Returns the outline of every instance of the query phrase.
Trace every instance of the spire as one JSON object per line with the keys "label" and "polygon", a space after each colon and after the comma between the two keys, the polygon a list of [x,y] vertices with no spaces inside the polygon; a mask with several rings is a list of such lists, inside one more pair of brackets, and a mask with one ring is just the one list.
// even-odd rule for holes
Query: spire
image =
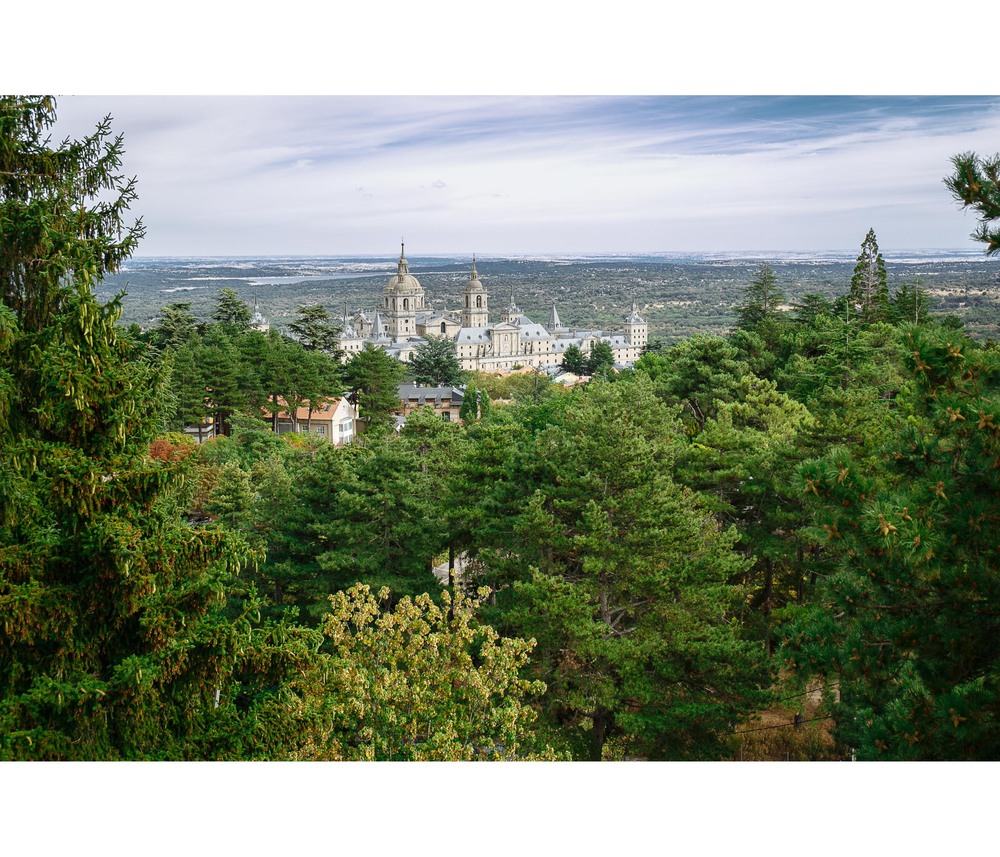
{"label": "spire", "polygon": [[553,303],[550,314],[549,323],[549,328],[551,331],[564,330],[563,326],[559,318],[555,303]]}
{"label": "spire", "polygon": [[629,324],[646,324],[645,320],[639,315],[637,302],[633,298],[632,305],[630,314],[625,317],[625,322]]}
{"label": "spire", "polygon": [[477,279],[478,277],[477,271],[476,269],[475,254],[473,254],[472,261],[472,266],[471,279]]}
{"label": "spire", "polygon": [[374,318],[372,332],[372,339],[380,339],[384,337],[384,331],[380,315],[377,308],[374,313]]}
{"label": "spire", "polygon": [[408,263],[405,257],[405,242],[404,243],[401,238],[401,251],[400,258],[398,263],[397,272],[399,276],[402,276],[409,273]]}

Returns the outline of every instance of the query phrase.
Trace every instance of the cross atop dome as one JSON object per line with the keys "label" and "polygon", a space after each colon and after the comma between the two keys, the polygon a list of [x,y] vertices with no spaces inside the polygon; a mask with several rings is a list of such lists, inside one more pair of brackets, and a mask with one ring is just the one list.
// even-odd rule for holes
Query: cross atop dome
{"label": "cross atop dome", "polygon": [[405,243],[401,238],[401,255],[398,264],[397,272],[400,276],[409,273],[408,263],[405,257]]}

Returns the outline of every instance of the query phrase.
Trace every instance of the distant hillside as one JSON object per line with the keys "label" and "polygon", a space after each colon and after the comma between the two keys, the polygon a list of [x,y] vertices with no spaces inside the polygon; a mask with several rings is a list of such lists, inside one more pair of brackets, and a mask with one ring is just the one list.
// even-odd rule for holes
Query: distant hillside
{"label": "distant hillside", "polygon": [[[496,316],[512,297],[528,316],[545,323],[554,301],[564,325],[616,330],[634,298],[650,325],[651,336],[674,342],[698,332],[724,333],[734,322],[733,309],[761,261],[770,263],[791,303],[809,292],[835,297],[847,291],[855,257],[849,252],[818,254],[749,254],[503,258],[477,257],[477,267],[490,295],[491,313]],[[333,314],[374,307],[389,276],[395,271],[396,257],[374,257],[197,258],[142,258],[130,261],[123,272],[107,279],[101,296],[105,299],[126,288],[123,321],[146,327],[154,322],[162,305],[189,301],[195,314],[208,317],[219,288],[234,287],[250,305],[256,300],[272,325],[283,328],[302,304],[323,303]],[[953,313],[964,319],[971,333],[979,339],[1000,337],[1000,268],[995,261],[985,261],[978,250],[961,251],[918,251],[885,259],[891,289],[917,281],[932,295],[934,313]],[[408,256],[412,273],[416,274],[435,308],[458,309],[462,286],[468,277],[471,258]]]}

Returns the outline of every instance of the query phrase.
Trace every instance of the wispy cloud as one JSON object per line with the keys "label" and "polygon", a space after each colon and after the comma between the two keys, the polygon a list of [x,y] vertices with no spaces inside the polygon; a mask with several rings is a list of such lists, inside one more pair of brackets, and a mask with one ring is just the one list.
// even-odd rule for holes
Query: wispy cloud
{"label": "wispy cloud", "polygon": [[148,225],[145,253],[378,253],[405,232],[414,254],[479,247],[481,252],[612,251],[727,249],[812,249],[855,246],[873,225],[883,247],[963,246],[974,223],[956,210],[941,183],[952,155],[969,149],[992,153],[1000,139],[1000,98],[777,97],[549,98],[243,97],[227,98],[65,98],[60,101],[60,133],[80,134],[108,111],[126,137],[126,170],[139,176],[140,198],[137,209]]}

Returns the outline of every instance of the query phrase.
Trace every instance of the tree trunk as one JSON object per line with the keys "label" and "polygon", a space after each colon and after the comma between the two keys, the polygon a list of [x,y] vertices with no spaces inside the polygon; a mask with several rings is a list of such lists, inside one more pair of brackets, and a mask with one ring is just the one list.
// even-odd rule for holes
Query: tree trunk
{"label": "tree trunk", "polygon": [[593,725],[591,740],[591,761],[601,761],[603,757],[603,747],[605,743],[608,730],[612,724],[613,720],[613,716],[611,711],[603,707],[598,707],[592,715]]}
{"label": "tree trunk", "polygon": [[773,654],[774,641],[772,637],[772,633],[770,616],[772,608],[773,586],[773,559],[769,557],[765,557],[765,564],[764,589],[763,611],[767,621],[765,641],[766,647],[769,654]]}
{"label": "tree trunk", "polygon": [[805,576],[804,561],[804,547],[800,542],[797,547],[797,569],[796,592],[796,597],[797,603],[801,605],[804,601],[804,580]]}

